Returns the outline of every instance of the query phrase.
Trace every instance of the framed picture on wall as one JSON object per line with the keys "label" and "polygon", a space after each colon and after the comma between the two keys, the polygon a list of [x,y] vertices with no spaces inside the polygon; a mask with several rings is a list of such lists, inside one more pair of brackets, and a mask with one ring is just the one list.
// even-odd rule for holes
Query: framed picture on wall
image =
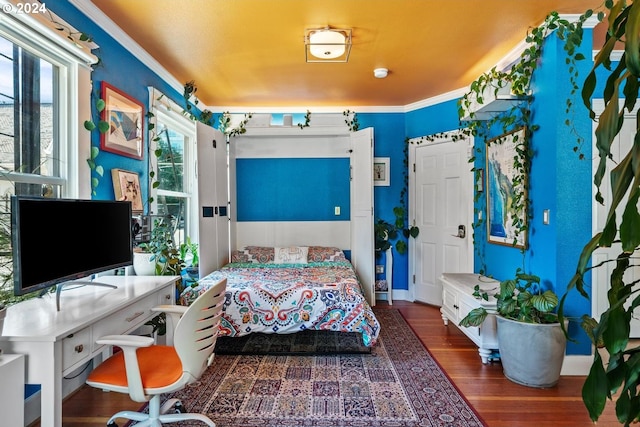
{"label": "framed picture on wall", "polygon": [[120,169],[113,169],[111,170],[115,196],[115,200],[130,201],[132,204],[132,209],[133,213],[142,213],[143,209],[140,184],[139,177],[137,173]]}
{"label": "framed picture on wall", "polygon": [[101,150],[111,152],[125,156],[139,159],[143,159],[143,131],[144,109],[143,104],[118,89],[103,81],[101,88],[101,96],[105,103],[105,107],[102,113],[102,120],[109,124],[109,130],[101,135]]}
{"label": "framed picture on wall", "polygon": [[[527,244],[527,231],[522,229],[527,223],[527,215],[521,204],[517,206],[518,200],[526,200],[526,181],[529,177],[518,177],[518,169],[514,166],[515,162],[523,165],[524,159],[520,159],[522,146],[526,137],[525,128],[521,128],[488,141],[486,151],[486,168],[484,172],[486,179],[487,225],[487,237],[489,242],[520,248],[525,248]],[[514,176],[517,178],[514,185]]]}
{"label": "framed picture on wall", "polygon": [[390,169],[389,165],[390,159],[387,157],[375,157],[373,164],[373,177],[374,185],[379,186],[390,186]]}

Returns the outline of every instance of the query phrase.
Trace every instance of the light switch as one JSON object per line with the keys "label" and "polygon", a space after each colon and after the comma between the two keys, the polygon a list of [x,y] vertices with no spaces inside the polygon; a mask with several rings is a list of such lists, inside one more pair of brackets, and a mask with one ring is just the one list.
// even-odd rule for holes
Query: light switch
{"label": "light switch", "polygon": [[543,209],[543,224],[545,225],[549,225],[550,221],[550,211],[549,209],[545,209],[544,211]]}
{"label": "light switch", "polygon": [[336,206],[334,209],[335,215],[340,215],[340,206]]}

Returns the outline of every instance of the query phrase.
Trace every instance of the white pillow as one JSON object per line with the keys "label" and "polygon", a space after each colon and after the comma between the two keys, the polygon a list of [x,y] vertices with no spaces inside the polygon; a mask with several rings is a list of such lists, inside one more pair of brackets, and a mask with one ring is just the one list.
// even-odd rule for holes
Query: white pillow
{"label": "white pillow", "polygon": [[286,263],[307,264],[308,252],[309,248],[305,246],[291,246],[289,247],[275,247],[274,259],[274,263]]}

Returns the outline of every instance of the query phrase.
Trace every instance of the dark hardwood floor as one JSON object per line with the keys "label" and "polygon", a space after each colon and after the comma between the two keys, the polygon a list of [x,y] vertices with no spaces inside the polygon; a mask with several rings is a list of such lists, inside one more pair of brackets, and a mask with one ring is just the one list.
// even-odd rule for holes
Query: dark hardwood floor
{"label": "dark hardwood floor", "polygon": [[[556,387],[548,389],[538,389],[520,386],[504,378],[500,362],[482,365],[475,345],[452,324],[444,327],[438,307],[395,300],[391,308],[399,309],[424,344],[489,427],[579,427],[592,425],[581,398],[581,388],[585,377],[563,376]],[[141,404],[131,401],[126,395],[104,392],[85,386],[65,400],[63,407],[63,427],[104,427],[108,418],[115,412],[125,409],[137,410]],[[605,412],[596,426],[618,426],[612,403],[608,402]],[[376,309],[389,308],[385,302],[377,304]],[[31,427],[40,426],[36,421]]]}

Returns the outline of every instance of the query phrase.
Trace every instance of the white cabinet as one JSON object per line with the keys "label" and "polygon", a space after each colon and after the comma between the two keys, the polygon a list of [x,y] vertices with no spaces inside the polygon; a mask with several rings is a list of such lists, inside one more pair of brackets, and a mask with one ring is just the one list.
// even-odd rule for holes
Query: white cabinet
{"label": "white cabinet", "polygon": [[21,354],[2,354],[0,357],[0,401],[5,409],[2,412],[2,426],[7,427],[24,427],[24,396],[25,374],[25,357]]}
{"label": "white cabinet", "polygon": [[[459,322],[474,308],[483,307],[491,311],[496,309],[496,301],[493,295],[499,291],[499,281],[478,274],[468,273],[444,273],[440,278],[443,291],[443,304],[441,312],[444,324],[448,326],[449,320],[474,342],[478,346],[481,359],[484,364],[488,363],[493,351],[499,349],[497,339],[495,315],[490,314],[479,327],[460,327]],[[480,285],[481,289],[489,294],[489,301],[475,298],[473,294],[475,285]]]}

